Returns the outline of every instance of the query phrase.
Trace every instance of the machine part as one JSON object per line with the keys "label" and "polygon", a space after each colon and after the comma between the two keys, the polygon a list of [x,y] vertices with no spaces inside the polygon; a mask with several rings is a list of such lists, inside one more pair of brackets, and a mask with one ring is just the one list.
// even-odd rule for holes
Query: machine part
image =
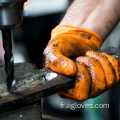
{"label": "machine part", "polygon": [[[0,113],[2,113],[18,108],[22,107],[30,103],[30,104],[33,102],[37,102],[43,97],[45,97],[64,90],[74,87],[75,78],[70,78],[66,76],[56,73],[57,74],[56,78],[55,76],[49,81],[48,82],[45,78],[45,75],[48,73],[54,73],[53,71],[48,68],[44,68],[39,70],[33,71],[32,71],[34,67],[33,66],[33,65],[25,63],[23,63],[15,65],[15,69],[16,85],[16,90],[15,88],[14,92],[10,93],[7,91],[7,86],[6,86],[4,68],[2,67],[0,67]],[[26,73],[26,69],[29,67],[31,71],[28,71]]]}
{"label": "machine part", "polygon": [[[74,87],[75,79],[74,77],[68,77],[54,72],[48,68],[44,68],[39,70],[35,70],[35,66],[31,64],[26,63],[23,63],[15,65],[15,77],[17,78],[16,81],[16,88],[13,93],[11,93],[7,92],[7,88],[5,80],[5,75],[3,66],[0,67],[0,113],[2,113],[19,108],[28,104],[30,104],[33,102],[37,102],[43,97],[45,97],[61,91],[63,91]],[[106,51],[106,53],[116,56],[120,61],[120,50],[118,50],[115,48],[108,48]],[[102,50],[103,53],[106,50]],[[27,71],[25,70],[28,69]]]}
{"label": "machine part", "polygon": [[23,17],[22,16],[23,5],[26,0],[0,0],[0,29],[6,29],[10,28],[8,29],[14,28],[20,25],[22,21]]}
{"label": "machine part", "polygon": [[14,60],[12,52],[12,45],[11,34],[11,30],[9,29],[5,29],[3,30],[2,31],[3,43],[3,47],[5,51],[4,60],[5,58],[5,69],[7,76],[6,80],[7,84],[7,89],[10,93],[11,92],[15,89],[16,80],[14,78]]}
{"label": "machine part", "polygon": [[25,8],[23,12],[24,17],[34,17],[46,15],[59,13],[63,12],[68,8],[69,4],[69,0],[46,0],[40,1],[42,0],[38,0],[36,1],[32,0],[27,2],[29,2],[29,3],[27,7],[26,6],[26,10]]}
{"label": "machine part", "polygon": [[12,47],[11,30],[9,29],[19,26],[22,21],[22,15],[23,5],[26,0],[0,0],[0,29],[2,29],[3,42],[3,46],[5,51],[5,57],[4,55],[5,61],[5,70],[7,74],[7,80],[6,78],[7,83],[8,91],[11,92],[15,89],[15,86],[16,82],[14,78],[14,60],[12,52]]}
{"label": "machine part", "polygon": [[4,60],[5,58],[5,69],[7,76],[6,80],[7,84],[7,87],[8,91],[13,91],[15,88],[16,80],[15,82],[14,75],[14,60],[12,52],[12,45],[11,34],[11,30],[9,29],[4,29],[6,30],[2,30],[3,43],[3,47],[5,51]]}
{"label": "machine part", "polygon": [[55,117],[49,116],[42,114],[42,106],[40,101],[39,103],[35,103],[24,107],[19,108],[19,109],[8,112],[0,115],[0,120],[62,120],[64,119],[60,119]]}
{"label": "machine part", "polygon": [[102,49],[96,52],[102,53],[106,53],[114,57],[120,61],[120,50],[114,47],[108,47],[104,49]]}
{"label": "machine part", "polygon": [[0,120],[44,120],[42,118],[42,114],[41,110],[42,110],[41,102],[37,103],[36,103],[23,107],[19,108],[19,109],[8,112],[0,115]]}

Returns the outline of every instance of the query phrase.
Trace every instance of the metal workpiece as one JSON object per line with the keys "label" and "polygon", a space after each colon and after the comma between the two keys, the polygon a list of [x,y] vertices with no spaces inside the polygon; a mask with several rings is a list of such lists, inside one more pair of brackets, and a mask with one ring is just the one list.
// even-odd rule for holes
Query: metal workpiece
{"label": "metal workpiece", "polygon": [[[16,85],[16,90],[15,88],[14,92],[10,93],[7,91],[6,81],[5,79],[6,75],[4,72],[4,68],[2,67],[0,67],[0,113],[3,113],[12,110],[16,108],[19,108],[33,102],[37,102],[38,101],[42,98],[53,94],[70,88],[74,87],[75,78],[71,77],[71,78],[54,72],[48,68],[44,68],[36,71],[34,65],[26,63],[22,63],[20,64],[15,65],[15,69]],[[50,79],[49,77],[50,74]]]}
{"label": "metal workpiece", "polygon": [[22,13],[23,9],[23,5],[26,0],[0,0],[0,29],[4,29],[8,28],[6,29],[10,28],[8,29],[14,28],[20,25],[23,19]]}

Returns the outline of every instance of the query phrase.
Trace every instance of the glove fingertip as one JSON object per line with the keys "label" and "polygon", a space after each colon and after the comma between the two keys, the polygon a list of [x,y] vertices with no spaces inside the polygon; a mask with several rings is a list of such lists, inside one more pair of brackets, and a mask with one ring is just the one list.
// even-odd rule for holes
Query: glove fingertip
{"label": "glove fingertip", "polygon": [[69,76],[75,76],[77,72],[77,67],[75,63],[75,62],[61,54],[50,52],[46,55],[45,63],[45,67],[47,67],[53,70],[54,71],[59,73],[62,74]]}
{"label": "glove fingertip", "polygon": [[[51,69],[52,69],[57,72],[68,76],[75,76],[77,71],[77,67],[75,63],[71,60],[67,59],[63,58],[65,59],[61,59],[63,60],[62,62],[60,58],[59,57],[57,62],[53,62],[52,67],[51,65]],[[58,63],[58,61],[59,61],[59,62]]]}

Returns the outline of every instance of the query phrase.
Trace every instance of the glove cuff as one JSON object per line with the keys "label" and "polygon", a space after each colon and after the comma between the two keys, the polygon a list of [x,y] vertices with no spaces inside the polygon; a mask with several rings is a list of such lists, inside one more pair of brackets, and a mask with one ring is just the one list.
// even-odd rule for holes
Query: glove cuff
{"label": "glove cuff", "polygon": [[84,41],[84,38],[88,38],[87,39],[92,41],[96,46],[98,50],[99,50],[102,44],[102,40],[99,35],[98,35],[94,32],[90,30],[82,28],[74,27],[75,26],[63,25],[59,25],[57,26],[52,30],[51,35],[51,39],[52,39],[57,36],[63,34],[71,34],[79,36],[82,36]]}

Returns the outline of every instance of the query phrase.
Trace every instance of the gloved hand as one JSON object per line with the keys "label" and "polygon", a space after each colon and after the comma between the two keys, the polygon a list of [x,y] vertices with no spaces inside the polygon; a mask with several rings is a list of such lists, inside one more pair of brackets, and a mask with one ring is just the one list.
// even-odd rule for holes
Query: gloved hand
{"label": "gloved hand", "polygon": [[68,58],[75,58],[81,55],[85,55],[86,51],[91,50],[95,50],[93,51],[99,50],[100,47],[102,43],[102,41],[100,37],[98,35],[91,31],[90,30],[82,29],[79,28],[66,25],[60,25],[53,29],[51,35],[51,39],[48,44],[45,50],[44,49],[45,62],[45,66],[50,68],[55,71],[62,74],[73,76],[75,76],[77,71],[77,67],[75,63],[70,59]]}
{"label": "gloved hand", "polygon": [[[60,92],[59,95],[63,97],[68,97],[79,101],[83,101],[89,98],[98,96],[99,95],[107,90],[113,86],[116,85],[119,80],[119,64],[118,60],[117,60],[111,56],[104,53],[98,53],[88,50],[95,50],[93,51],[99,50],[100,46],[101,46],[102,42],[101,38],[93,32],[89,30],[77,28],[71,26],[61,25],[52,30],[51,39],[46,48],[44,52],[45,60],[45,66],[51,68],[52,70],[65,75],[74,76],[76,75],[76,79],[75,88],[71,89],[66,92]],[[78,57],[76,60],[76,64],[70,59],[68,58],[75,58]],[[79,57],[77,56],[85,55],[86,52],[86,57]]]}
{"label": "gloved hand", "polygon": [[117,84],[120,80],[120,63],[118,60],[111,56],[105,53],[99,53],[91,51],[87,51],[89,52],[86,52],[86,56],[83,57],[83,56],[77,58],[76,61],[77,67],[78,69],[76,77],[76,81],[75,86],[74,88],[69,90],[66,92],[61,92],[58,94],[62,97],[66,97],[80,101],[83,101],[89,99],[87,98],[92,98],[96,97],[104,92]]}

